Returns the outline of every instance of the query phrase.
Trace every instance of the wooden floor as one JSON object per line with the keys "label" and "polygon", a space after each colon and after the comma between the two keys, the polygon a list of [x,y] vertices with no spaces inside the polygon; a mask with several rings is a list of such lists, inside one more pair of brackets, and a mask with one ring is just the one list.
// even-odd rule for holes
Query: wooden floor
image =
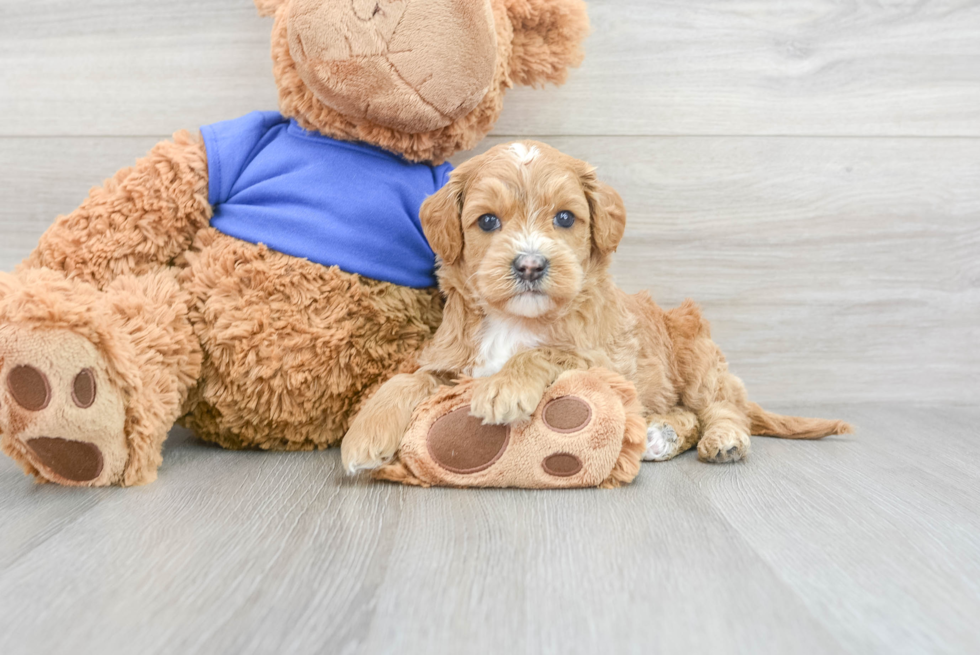
{"label": "wooden floor", "polygon": [[864,405],[780,408],[842,417],[857,423],[859,434],[808,443],[755,438],[751,459],[736,465],[705,465],[690,453],[665,464],[646,463],[637,481],[626,489],[541,492],[423,490],[348,478],[340,473],[338,452],[280,454],[227,452],[175,433],[158,481],[146,488],[82,491],[33,484],[7,459],[0,461],[0,653],[364,653],[917,653],[980,653],[980,437],[980,409]]}

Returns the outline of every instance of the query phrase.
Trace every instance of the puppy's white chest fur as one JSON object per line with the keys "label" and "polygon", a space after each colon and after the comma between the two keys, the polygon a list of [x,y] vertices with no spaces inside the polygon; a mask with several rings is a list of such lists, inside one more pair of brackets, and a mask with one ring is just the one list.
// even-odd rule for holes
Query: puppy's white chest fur
{"label": "puppy's white chest fur", "polygon": [[518,352],[538,346],[543,340],[541,335],[526,328],[521,322],[503,318],[487,317],[484,321],[480,337],[481,339],[477,364],[472,367],[469,374],[473,377],[487,377],[499,372],[509,359]]}

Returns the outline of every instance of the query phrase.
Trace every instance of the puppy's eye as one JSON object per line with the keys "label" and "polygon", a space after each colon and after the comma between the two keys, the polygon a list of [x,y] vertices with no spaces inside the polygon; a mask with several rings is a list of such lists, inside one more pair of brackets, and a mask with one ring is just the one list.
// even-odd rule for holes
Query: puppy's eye
{"label": "puppy's eye", "polygon": [[574,225],[576,218],[574,214],[567,210],[562,210],[557,213],[554,218],[554,223],[556,227],[565,228],[569,228]]}
{"label": "puppy's eye", "polygon": [[486,232],[491,232],[501,228],[501,223],[498,217],[495,215],[487,213],[479,217],[478,222],[480,229]]}

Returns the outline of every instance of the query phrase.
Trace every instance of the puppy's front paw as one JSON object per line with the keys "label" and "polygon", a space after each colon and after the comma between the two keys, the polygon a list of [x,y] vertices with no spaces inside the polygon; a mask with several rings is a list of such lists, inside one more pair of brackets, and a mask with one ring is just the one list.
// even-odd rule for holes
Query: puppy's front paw
{"label": "puppy's front paw", "polygon": [[361,470],[376,469],[392,459],[397,452],[406,426],[399,426],[393,421],[378,417],[366,416],[363,412],[354,419],[341,444],[341,453],[344,470],[351,475]]}
{"label": "puppy's front paw", "polygon": [[484,424],[508,424],[528,421],[544,394],[544,389],[540,389],[529,383],[521,384],[519,380],[505,375],[497,374],[482,381],[474,391],[471,402],[470,414],[483,420]]}

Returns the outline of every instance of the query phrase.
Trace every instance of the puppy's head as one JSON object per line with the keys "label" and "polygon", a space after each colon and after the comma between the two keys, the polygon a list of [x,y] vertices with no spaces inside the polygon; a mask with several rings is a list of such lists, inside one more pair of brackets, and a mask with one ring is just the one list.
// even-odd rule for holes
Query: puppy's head
{"label": "puppy's head", "polygon": [[422,228],[441,262],[439,275],[443,290],[456,290],[488,312],[528,318],[546,318],[561,313],[582,290],[589,277],[607,266],[608,256],[616,249],[625,229],[625,211],[621,198],[613,189],[598,181],[593,168],[544,144],[530,141],[499,145],[455,169],[448,184],[423,204],[421,211]]}

